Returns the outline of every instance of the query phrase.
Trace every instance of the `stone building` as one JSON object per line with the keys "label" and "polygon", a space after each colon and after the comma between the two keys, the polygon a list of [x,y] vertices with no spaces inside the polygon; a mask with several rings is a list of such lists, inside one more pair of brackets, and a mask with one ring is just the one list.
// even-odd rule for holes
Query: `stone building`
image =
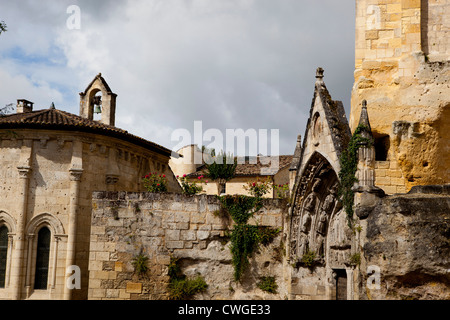
{"label": "stone building", "polygon": [[[115,126],[116,97],[102,76],[98,75],[80,95],[80,116],[56,109],[53,105],[49,109],[33,110],[33,103],[25,100],[18,100],[17,113],[0,117],[0,237],[0,299],[87,299],[88,267],[92,207],[91,202],[92,192],[98,190],[114,191],[119,190],[144,191],[140,178],[150,171],[164,173],[168,177],[169,191],[178,191],[179,187],[168,165],[172,151],[154,143],[133,135]],[[74,272],[69,266],[79,266],[81,274],[81,290],[67,290],[66,281]],[[94,112],[101,112],[101,120],[94,120]]]}
{"label": "stone building", "polygon": [[[292,173],[291,174],[292,155],[281,155],[277,157],[278,165],[273,165],[274,169],[272,167],[272,159],[269,157],[238,157],[235,177],[228,181],[222,187],[221,194],[231,195],[235,194],[250,195],[246,188],[248,184],[258,181],[269,181],[271,185],[282,185],[289,184]],[[181,158],[172,158],[169,163],[170,167],[176,176],[183,177],[186,173],[188,181],[195,182],[203,188],[205,194],[214,195],[218,195],[218,186],[216,182],[207,180],[207,170],[203,160],[203,153],[197,145],[190,145],[184,147],[176,152],[184,156]],[[277,194],[276,189],[271,189],[264,197],[276,198]],[[202,160],[200,164],[195,164],[197,158]],[[197,178],[203,175],[205,179],[199,180]],[[285,195],[288,196],[288,191]]]}

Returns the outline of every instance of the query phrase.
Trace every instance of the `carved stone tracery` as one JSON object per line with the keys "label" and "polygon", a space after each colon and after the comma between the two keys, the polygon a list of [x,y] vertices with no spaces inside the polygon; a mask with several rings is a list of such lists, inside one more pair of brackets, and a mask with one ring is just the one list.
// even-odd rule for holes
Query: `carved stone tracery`
{"label": "carved stone tracery", "polygon": [[[290,253],[292,261],[297,261],[301,259],[303,255],[309,251],[314,251],[317,260],[325,263],[327,259],[332,265],[342,264],[342,256],[346,256],[347,252],[350,247],[350,237],[346,229],[347,225],[345,218],[345,213],[338,198],[338,192],[339,182],[336,173],[327,160],[320,153],[315,153],[311,158],[302,175],[297,185],[292,212],[291,223],[290,248]],[[327,254],[329,250],[329,259],[326,258]]]}

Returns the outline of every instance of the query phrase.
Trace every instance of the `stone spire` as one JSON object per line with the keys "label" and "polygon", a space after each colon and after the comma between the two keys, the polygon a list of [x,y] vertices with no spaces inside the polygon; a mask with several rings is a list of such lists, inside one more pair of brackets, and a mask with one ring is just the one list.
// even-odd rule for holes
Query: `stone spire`
{"label": "stone spire", "polygon": [[[371,210],[367,211],[367,208],[371,208],[378,200],[378,198],[384,196],[383,190],[375,186],[375,151],[369,118],[367,110],[367,102],[365,99],[362,103],[362,108],[358,127],[362,128],[359,134],[364,138],[372,140],[370,141],[361,142],[358,151],[358,162],[357,166],[356,177],[358,180],[353,188],[355,192],[355,213],[360,218],[366,218],[369,214]],[[363,211],[362,208],[366,208]]]}
{"label": "stone spire", "polygon": [[364,138],[373,139],[373,137],[370,123],[367,108],[367,101],[363,99],[361,113],[358,127],[361,127],[365,129],[362,129],[361,134]]}

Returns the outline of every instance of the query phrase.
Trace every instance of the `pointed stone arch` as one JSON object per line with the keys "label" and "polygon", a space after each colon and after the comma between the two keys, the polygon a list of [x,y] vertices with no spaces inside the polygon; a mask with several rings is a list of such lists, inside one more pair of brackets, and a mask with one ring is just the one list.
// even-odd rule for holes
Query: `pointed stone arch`
{"label": "pointed stone arch", "polygon": [[325,259],[327,251],[327,237],[331,218],[342,206],[338,199],[337,192],[339,184],[338,176],[329,161],[320,152],[314,152],[306,165],[295,189],[291,213],[290,238],[290,251],[291,259],[297,261],[309,250],[315,252],[322,263],[325,263]]}

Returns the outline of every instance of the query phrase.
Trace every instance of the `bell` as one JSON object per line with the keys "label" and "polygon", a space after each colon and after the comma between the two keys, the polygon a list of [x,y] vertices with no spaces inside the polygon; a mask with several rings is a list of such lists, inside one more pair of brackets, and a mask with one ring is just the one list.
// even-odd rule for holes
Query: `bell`
{"label": "bell", "polygon": [[99,114],[102,113],[101,107],[98,105],[96,105],[94,111],[95,114]]}

